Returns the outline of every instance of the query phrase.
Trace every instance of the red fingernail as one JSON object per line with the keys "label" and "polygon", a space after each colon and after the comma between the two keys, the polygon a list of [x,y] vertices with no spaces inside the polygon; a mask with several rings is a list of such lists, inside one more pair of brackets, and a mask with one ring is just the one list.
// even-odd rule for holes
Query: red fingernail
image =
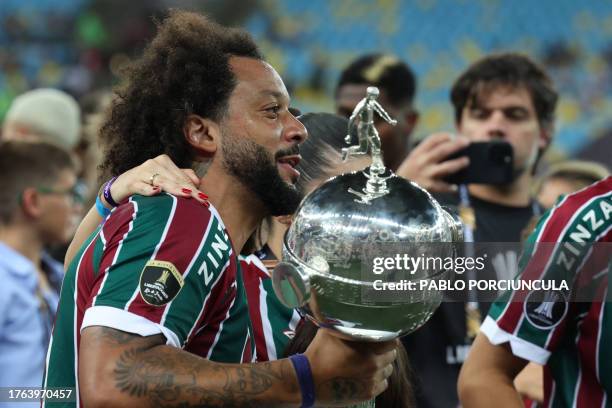
{"label": "red fingernail", "polygon": [[182,192],[185,194],[191,194],[192,192],[192,190],[191,189],[183,188],[182,187]]}
{"label": "red fingernail", "polygon": [[153,186],[153,191],[159,192],[161,189],[159,186],[155,186],[154,188]]}
{"label": "red fingernail", "polygon": [[205,207],[209,208],[210,204],[208,201],[203,201],[202,203]]}
{"label": "red fingernail", "polygon": [[198,192],[198,197],[202,199],[203,200],[207,200],[209,197],[205,194],[200,192],[199,194]]}

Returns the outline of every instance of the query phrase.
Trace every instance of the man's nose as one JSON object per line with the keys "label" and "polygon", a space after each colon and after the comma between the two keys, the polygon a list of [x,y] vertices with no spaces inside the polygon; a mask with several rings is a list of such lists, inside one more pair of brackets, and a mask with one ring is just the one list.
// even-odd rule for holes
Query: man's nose
{"label": "man's nose", "polygon": [[283,134],[284,139],[289,142],[297,144],[303,143],[307,137],[307,131],[304,125],[292,114],[288,111],[288,118],[286,121],[285,128]]}
{"label": "man's nose", "polygon": [[506,133],[506,120],[505,116],[503,112],[499,110],[495,110],[491,115],[487,123],[487,135],[492,138],[501,138],[505,137]]}

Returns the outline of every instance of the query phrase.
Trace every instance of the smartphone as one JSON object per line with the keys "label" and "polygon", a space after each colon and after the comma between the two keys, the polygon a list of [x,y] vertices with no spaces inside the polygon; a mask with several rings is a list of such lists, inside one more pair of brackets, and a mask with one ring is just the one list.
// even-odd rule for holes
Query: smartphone
{"label": "smartphone", "polygon": [[505,142],[496,141],[494,142],[476,142],[448,157],[447,160],[467,156],[470,160],[468,167],[461,170],[444,178],[445,181],[451,184],[496,184],[500,185],[507,184],[513,180],[513,148],[509,143]]}

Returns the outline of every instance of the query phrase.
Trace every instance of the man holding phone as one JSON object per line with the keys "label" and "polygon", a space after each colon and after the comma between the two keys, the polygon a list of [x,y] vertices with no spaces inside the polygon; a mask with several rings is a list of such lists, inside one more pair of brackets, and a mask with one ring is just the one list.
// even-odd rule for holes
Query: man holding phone
{"label": "man holding phone", "polygon": [[[537,161],[551,141],[557,94],[548,75],[530,59],[522,55],[509,53],[488,56],[471,65],[455,82],[451,91],[451,100],[454,107],[456,127],[460,138],[472,143],[487,142],[507,142],[513,147],[513,180],[503,184],[466,184],[459,186],[458,193],[436,196],[443,204],[458,207],[466,225],[468,242],[519,242],[522,230],[528,221],[541,211],[529,193]],[[444,303],[424,327],[404,340],[419,382],[418,407],[450,407],[458,405],[456,382],[460,368],[480,323],[479,316],[486,314],[489,305],[468,305],[461,303]],[[517,264],[518,254],[507,251],[499,254],[488,254],[497,258],[496,269],[497,278],[507,279],[512,278],[513,265]],[[441,147],[450,134],[434,135],[423,142]],[[489,171],[486,165],[472,159],[469,166],[481,166],[481,172]],[[399,175],[409,163],[405,162],[398,171]]]}

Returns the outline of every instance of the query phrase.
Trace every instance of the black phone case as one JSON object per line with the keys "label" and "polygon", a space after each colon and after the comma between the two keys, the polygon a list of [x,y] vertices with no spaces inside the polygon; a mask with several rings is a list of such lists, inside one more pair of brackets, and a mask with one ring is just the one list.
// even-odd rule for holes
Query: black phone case
{"label": "black phone case", "polygon": [[444,180],[452,184],[506,184],[512,181],[513,177],[513,148],[508,142],[474,142],[464,149],[450,156],[447,160],[464,156],[468,156],[470,160],[469,166],[452,175],[447,176]]}

